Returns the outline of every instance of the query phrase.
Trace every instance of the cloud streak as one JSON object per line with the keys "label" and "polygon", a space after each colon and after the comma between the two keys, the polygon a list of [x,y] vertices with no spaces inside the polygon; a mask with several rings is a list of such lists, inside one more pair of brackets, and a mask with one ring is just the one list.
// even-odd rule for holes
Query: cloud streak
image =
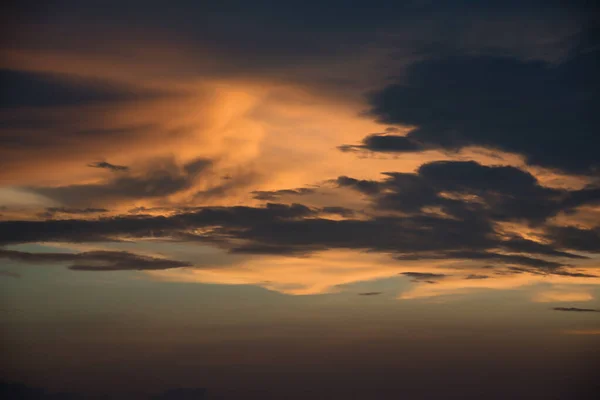
{"label": "cloud streak", "polygon": [[93,251],[78,253],[39,253],[25,252],[13,250],[0,249],[0,258],[3,258],[29,264],[64,263],[69,263],[68,269],[79,271],[112,271],[135,270],[159,270],[185,267],[189,267],[192,265],[186,262],[161,258],[144,256],[123,251]]}
{"label": "cloud streak", "polygon": [[121,165],[117,165],[109,163],[105,161],[100,161],[102,162],[95,162],[87,165],[90,167],[95,168],[99,168],[108,169],[112,171],[128,171],[129,167]]}
{"label": "cloud streak", "polygon": [[583,308],[569,307],[553,307],[555,308],[551,308],[556,311],[569,312],[600,312],[600,310],[594,309]]}

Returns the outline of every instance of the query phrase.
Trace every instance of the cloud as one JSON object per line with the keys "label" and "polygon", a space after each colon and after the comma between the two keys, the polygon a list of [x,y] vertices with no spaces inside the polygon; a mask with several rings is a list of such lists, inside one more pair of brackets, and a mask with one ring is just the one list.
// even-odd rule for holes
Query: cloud
{"label": "cloud", "polygon": [[[140,166],[153,160],[171,157],[183,163],[199,158],[222,159],[229,169],[218,173],[233,173],[233,158],[243,165],[245,160],[237,156],[254,148],[253,138],[260,134],[261,125],[247,126],[244,115],[254,94],[247,94],[252,90],[244,87],[241,93],[227,89],[214,87],[214,81],[192,86],[185,90],[175,85],[165,85],[163,81],[125,80],[120,79],[115,85],[125,87],[129,85],[176,88],[175,92],[156,97],[144,97],[134,101],[122,102],[109,101],[98,104],[77,104],[72,106],[39,108],[22,107],[3,111],[0,115],[0,155],[6,167],[0,172],[4,185],[26,186],[35,185],[46,186],[69,185],[93,182],[101,176],[97,170],[78,168],[83,165],[123,172],[128,172],[120,167],[129,166],[138,173]],[[229,129],[245,131],[244,138],[237,138],[242,135],[233,133]],[[71,75],[78,75],[81,71],[71,71]],[[69,65],[69,61],[65,61],[62,65]]]}
{"label": "cloud", "polygon": [[[164,198],[182,191],[190,190],[200,176],[207,173],[212,165],[212,161],[207,159],[198,159],[187,163],[180,168],[173,160],[167,159],[162,160],[158,159],[149,170],[141,173],[124,173],[111,178],[107,181],[99,183],[77,184],[54,187],[34,187],[29,190],[68,206],[77,206],[93,204],[104,204],[117,201],[151,198]],[[116,166],[118,171],[124,171],[121,166]],[[115,166],[109,167],[104,166],[100,168],[109,168],[113,170]]]}
{"label": "cloud", "polygon": [[443,274],[434,273],[414,272],[404,272],[400,274],[413,278],[413,282],[425,281],[426,282],[433,282],[439,279],[442,279],[447,277],[447,275]]}
{"label": "cloud", "polygon": [[375,133],[366,137],[362,140],[362,144],[353,146],[354,145],[343,145],[338,147],[341,151],[348,152],[363,150],[375,151],[385,153],[399,153],[419,151],[425,150],[425,147],[420,143],[405,136],[398,136]]}
{"label": "cloud", "polygon": [[45,107],[78,106],[97,103],[110,103],[139,100],[159,96],[158,92],[151,92],[121,85],[111,84],[98,79],[86,79],[65,74],[47,73],[5,69],[0,69],[0,80],[2,88],[2,95],[0,99],[0,109],[15,109],[25,107]]}
{"label": "cloud", "polygon": [[577,250],[592,252],[600,252],[600,228],[588,229],[582,229],[571,226],[562,227],[552,226],[547,231],[546,237],[553,242],[555,246],[570,248]]}
{"label": "cloud", "polygon": [[469,280],[476,279],[489,279],[490,277],[486,275],[472,274],[470,274],[466,276],[465,279]]}
{"label": "cloud", "polygon": [[355,211],[351,209],[345,207],[335,206],[326,206],[322,208],[321,209],[322,212],[328,214],[336,214],[342,217],[349,218],[355,215]]}
{"label": "cloud", "polygon": [[555,308],[551,308],[556,311],[573,312],[600,312],[600,310],[594,309],[581,308],[569,307],[553,307]]}
{"label": "cloud", "polygon": [[420,213],[426,207],[439,207],[444,213],[460,218],[480,216],[482,218],[501,221],[525,221],[532,224],[538,224],[561,211],[567,211],[573,207],[598,200],[595,191],[586,190],[586,196],[581,196],[580,190],[572,191],[543,187],[533,175],[515,167],[507,166],[485,166],[473,161],[436,161],[421,165],[415,173],[384,173],[385,179],[381,181],[361,180],[343,176],[333,181],[342,187],[349,187],[372,198],[376,207],[389,210],[396,210],[405,213]]}
{"label": "cloud", "polygon": [[68,268],[72,270],[83,271],[110,271],[133,270],[159,270],[186,267],[190,267],[191,264],[181,261],[145,256],[122,251],[93,251],[78,253],[35,253],[18,251],[12,250],[0,249],[0,258],[4,258],[20,262],[33,264],[58,263],[70,263]]}
{"label": "cloud", "polygon": [[448,251],[429,253],[425,252],[420,254],[397,255],[396,258],[400,260],[431,259],[453,259],[476,260],[491,261],[502,264],[522,265],[537,268],[547,272],[562,271],[558,269],[566,265],[562,262],[558,261],[551,261],[519,254],[508,254],[496,253],[488,251],[477,251],[467,250],[459,251],[452,250]]}
{"label": "cloud", "polygon": [[279,200],[283,196],[299,196],[311,194],[315,194],[316,190],[311,188],[299,188],[297,189],[284,189],[272,191],[253,191],[252,193],[255,199],[259,200],[274,201]]}
{"label": "cloud", "polygon": [[98,208],[87,208],[79,209],[75,208],[55,207],[50,207],[45,210],[49,213],[75,214],[88,214],[101,213],[108,212],[108,209]]}
{"label": "cloud", "polygon": [[[340,177],[333,181],[337,185],[355,190],[365,195],[377,210],[396,211],[406,214],[423,214],[428,208],[438,215],[442,213],[452,218],[458,218],[466,221],[476,219],[500,222],[520,222],[534,226],[543,224],[551,218],[561,213],[571,213],[574,207],[593,204],[598,201],[596,189],[569,190],[545,187],[531,174],[515,167],[505,166],[485,166],[473,161],[435,161],[421,165],[415,173],[405,173],[389,172],[383,174],[385,178],[381,181],[356,179],[344,176]],[[511,250],[577,258],[577,255],[560,254],[551,246],[516,237],[503,244]],[[566,239],[564,245],[573,242]],[[591,241],[587,248],[594,247]]]}
{"label": "cloud", "polygon": [[593,299],[593,297],[590,293],[578,291],[551,290],[549,291],[544,291],[536,293],[533,297],[531,301],[543,303],[554,302],[584,302],[589,301]]}
{"label": "cloud", "polygon": [[363,139],[361,145],[342,145],[337,148],[344,152],[350,152],[363,150],[367,150],[377,152],[381,152],[396,153],[421,151],[426,150],[424,146],[418,142],[405,136],[400,136],[380,134],[376,133],[368,136]]}
{"label": "cloud", "polygon": [[593,111],[600,103],[600,81],[595,73],[599,53],[597,40],[591,48],[588,43],[587,52],[576,48],[569,57],[560,64],[527,60],[504,56],[455,54],[451,56],[434,57],[411,64],[399,81],[369,95],[370,113],[383,123],[415,127],[404,136],[389,134],[373,134],[368,136],[357,146],[345,145],[342,150],[361,150],[402,153],[438,148],[452,151],[471,146],[480,146],[523,155],[529,164],[558,169],[571,173],[592,174],[600,168],[600,160],[595,149],[600,146],[596,132],[600,127],[600,118]]}
{"label": "cloud", "polygon": [[[559,54],[587,11],[580,1],[541,3],[537,1],[512,2],[492,1],[479,5],[456,2],[445,4],[415,1],[379,2],[377,8],[367,1],[359,1],[351,8],[344,8],[341,1],[318,2],[310,1],[275,5],[261,0],[250,7],[244,2],[236,1],[221,5],[208,6],[202,3],[188,3],[166,15],[159,5],[136,0],[131,0],[125,9],[119,1],[106,1],[101,12],[91,10],[71,0],[63,7],[69,11],[53,22],[33,5],[19,7],[16,12],[7,12],[2,21],[12,28],[26,22],[40,25],[43,20],[48,26],[32,38],[20,38],[30,47],[74,49],[84,53],[106,51],[107,44],[120,38],[124,46],[131,43],[153,43],[157,47],[160,37],[177,37],[179,45],[197,49],[205,49],[213,55],[212,68],[205,67],[201,72],[231,74],[242,70],[275,75],[286,67],[288,74],[297,73],[299,63],[323,62],[346,57],[373,43],[401,54],[420,55],[457,49],[530,54],[540,57]],[[342,64],[317,83],[344,81],[349,64]],[[86,38],[84,44],[59,29],[59,24],[77,27],[80,35]],[[100,35],[90,26],[94,23],[110,29]],[[503,19],[493,18],[497,12],[503,13]],[[139,27],[143,33],[128,28],[132,26]],[[90,41],[98,45],[88,49]],[[124,37],[125,32],[130,33],[131,39]],[[449,19],[457,23],[448,24]]]}
{"label": "cloud", "polygon": [[554,271],[554,274],[559,275],[575,277],[586,278],[596,278],[599,276],[597,275],[591,274],[574,271]]}
{"label": "cloud", "polygon": [[110,210],[103,208],[95,208],[91,207],[83,208],[78,208],[56,207],[48,207],[44,212],[39,214],[40,217],[45,218],[52,218],[58,215],[64,214],[71,215],[77,214],[84,215],[106,213]]}
{"label": "cloud", "polygon": [[121,165],[116,165],[104,161],[100,162],[95,162],[87,165],[90,167],[97,168],[101,168],[108,169],[114,171],[128,171],[129,167]]}
{"label": "cloud", "polygon": [[359,296],[373,296],[382,294],[384,292],[361,292],[363,293],[358,293]]}
{"label": "cloud", "polygon": [[[583,257],[556,250],[551,246],[529,241],[525,239],[505,238],[496,232],[493,224],[487,219],[467,214],[461,219],[430,215],[392,216],[373,216],[368,218],[335,220],[321,217],[322,209],[296,204],[267,203],[264,207],[235,206],[231,207],[198,207],[174,212],[170,215],[125,215],[93,219],[73,219],[37,221],[0,221],[0,245],[50,241],[69,242],[104,241],[147,238],[177,239],[183,241],[200,241],[222,247],[233,253],[290,255],[309,254],[319,251],[334,249],[365,250],[391,254],[398,261],[423,260],[480,260],[514,266],[524,266],[541,273],[556,273],[564,275],[583,276],[579,271],[571,271],[562,259],[575,259]],[[550,259],[532,257],[528,252],[552,258]],[[513,252],[506,255],[498,250]]]}
{"label": "cloud", "polygon": [[216,228],[207,231],[216,237],[232,235],[254,224],[267,224],[282,220],[307,217],[316,214],[314,210],[299,204],[288,205],[269,203],[264,207],[235,206],[231,207],[200,207],[192,211],[179,213],[169,216],[125,215],[101,218],[93,220],[81,219],[48,220],[42,221],[0,221],[0,244],[25,243],[48,241],[80,242],[113,240],[118,238],[171,237],[178,237],[190,240],[201,240],[205,235],[193,233],[200,228]]}
{"label": "cloud", "polygon": [[[0,221],[0,244],[11,244],[49,241],[66,242],[106,241],[148,238],[204,243],[219,247],[233,254],[295,256],[306,256],[328,250],[358,250],[390,254],[395,261],[436,260],[484,261],[505,266],[503,271],[549,274],[579,278],[594,278],[593,274],[571,268],[574,262],[587,259],[585,255],[565,251],[570,249],[596,251],[600,248],[591,241],[573,243],[577,235],[566,234],[561,227],[549,227],[544,221],[563,207],[564,200],[579,192],[544,187],[530,174],[514,167],[485,166],[472,162],[445,162],[424,163],[415,173],[386,173],[381,181],[340,177],[335,181],[339,187],[352,189],[364,194],[370,201],[371,207],[359,215],[341,206],[311,207],[300,204],[267,203],[264,207],[239,206],[166,208],[157,210],[161,215],[130,214],[94,219],[78,218],[41,221]],[[160,198],[192,188],[192,184],[211,164],[210,160],[199,159],[181,166],[171,163],[144,174],[123,173],[113,177],[105,184],[90,184],[60,188],[47,188],[37,192],[67,203],[72,199],[89,201],[110,197],[132,198],[155,197]],[[525,237],[516,232],[505,233],[497,222],[514,221],[533,224],[545,240],[537,241]],[[434,274],[414,279],[432,281],[441,277]],[[442,212],[430,212],[427,207],[437,206]],[[327,218],[332,213],[344,218]]]}

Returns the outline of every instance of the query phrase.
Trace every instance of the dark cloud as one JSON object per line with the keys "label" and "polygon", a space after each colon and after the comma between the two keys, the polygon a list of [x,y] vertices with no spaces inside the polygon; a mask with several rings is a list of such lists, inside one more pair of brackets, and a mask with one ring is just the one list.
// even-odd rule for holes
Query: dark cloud
{"label": "dark cloud", "polygon": [[[486,219],[502,221],[522,221],[537,225],[560,211],[568,211],[573,207],[598,200],[597,196],[600,192],[594,189],[571,191],[552,189],[541,186],[533,175],[517,168],[508,166],[485,166],[472,161],[438,161],[422,165],[415,173],[385,173],[386,178],[382,181],[360,180],[348,177],[340,177],[335,181],[339,186],[351,188],[372,197],[375,208],[400,211],[404,213],[421,213],[424,207],[438,207],[447,214],[460,218],[479,216]],[[531,242],[515,242],[511,245],[543,248]]]}
{"label": "dark cloud", "polygon": [[[28,109],[22,111],[6,113],[0,113],[0,157],[6,167],[0,174],[5,178],[14,179],[16,172],[30,168],[39,169],[38,176],[42,176],[57,164],[64,162],[71,162],[79,156],[86,159],[100,157],[107,152],[121,151],[125,148],[133,149],[156,138],[157,132],[164,133],[165,137],[177,133],[170,129],[165,130],[154,123],[127,124],[123,123],[113,127],[103,127],[98,115],[93,115],[95,111],[49,112]],[[23,184],[22,180],[16,180],[16,184]]]}
{"label": "dark cloud", "polygon": [[398,82],[370,95],[371,113],[381,122],[415,127],[405,136],[378,134],[367,136],[359,146],[344,146],[342,150],[359,149],[380,152],[411,152],[434,148],[454,150],[473,145],[522,154],[530,164],[560,169],[569,172],[589,174],[599,170],[600,157],[595,149],[600,147],[600,141],[596,133],[600,128],[600,118],[594,110],[600,105],[600,81],[594,71],[600,69],[597,36],[584,50],[577,49],[560,65],[539,61],[526,61],[511,57],[480,55],[454,55],[446,57],[435,57],[412,64]]}
{"label": "dark cloud", "polygon": [[[354,95],[394,74],[409,62],[425,57],[459,51],[498,54],[512,54],[529,58],[558,59],[571,45],[571,38],[588,14],[581,1],[521,2],[489,1],[479,5],[464,1],[444,3],[427,1],[355,1],[350,8],[344,1],[287,1],[277,5],[267,1],[246,2],[235,0],[217,4],[213,2],[186,2],[176,9],[165,12],[160,3],[132,0],[125,4],[112,0],[94,6],[84,6],[75,1],[67,0],[42,6],[28,0],[15,11],[0,14],[12,41],[29,50],[73,52],[96,59],[106,56],[130,64],[133,53],[140,64],[150,64],[164,74],[225,77],[238,75],[292,81],[321,90],[329,89]],[[187,66],[163,66],[139,47],[156,48],[170,38],[176,38],[178,48],[195,50],[186,53]],[[42,27],[23,35],[21,25]],[[374,63],[362,63],[364,57],[372,57],[376,53]],[[169,44],[169,52],[175,49]]]}
{"label": "dark cloud", "polygon": [[204,202],[216,198],[221,198],[233,191],[240,188],[245,187],[252,183],[257,179],[258,175],[252,172],[247,172],[247,173],[235,176],[227,180],[223,180],[219,183],[204,190],[199,191],[194,194],[193,199],[197,201]]}
{"label": "dark cloud", "polygon": [[87,165],[90,167],[97,168],[101,168],[108,169],[114,171],[128,171],[129,167],[121,165],[116,165],[104,161],[100,162],[95,162]]}
{"label": "dark cloud", "polygon": [[116,240],[120,238],[165,237],[184,237],[190,240],[198,240],[206,237],[192,232],[195,228],[213,227],[212,236],[232,234],[258,223],[268,224],[280,220],[309,217],[317,214],[314,210],[299,204],[288,205],[268,203],[265,207],[258,208],[241,206],[225,207],[206,207],[167,216],[129,215],[91,220],[83,219],[48,220],[42,221],[0,221],[0,244],[11,244],[49,241],[76,242]]}
{"label": "dark cloud", "polygon": [[76,214],[86,214],[101,213],[108,212],[108,210],[103,208],[87,208],[79,209],[75,208],[55,207],[50,207],[45,210],[50,213]]}
{"label": "dark cloud", "polygon": [[177,239],[187,241],[205,241],[222,246],[234,253],[307,255],[315,251],[331,249],[359,249],[393,254],[399,260],[432,259],[453,259],[482,260],[511,265],[523,265],[549,273],[562,269],[566,265],[558,260],[547,260],[520,254],[503,254],[490,251],[503,245],[506,241],[498,237],[489,221],[476,218],[461,220],[422,215],[401,217],[376,217],[365,220],[346,219],[342,220],[332,220],[318,217],[320,210],[297,204],[289,205],[268,203],[265,207],[203,207],[167,216],[130,215],[92,220],[79,219],[35,221],[0,221],[0,243],[5,244],[51,241],[80,242],[131,239],[148,237]]}
{"label": "dark cloud", "polygon": [[413,282],[418,282],[423,281],[429,283],[433,283],[437,280],[442,279],[447,277],[447,275],[443,274],[430,273],[414,272],[404,272],[400,274],[408,277],[413,278]]}
{"label": "dark cloud", "polygon": [[373,195],[378,193],[382,190],[383,186],[379,182],[371,180],[361,180],[345,176],[339,176],[336,180],[332,181],[342,187],[349,187],[354,189],[364,194],[369,195]]}
{"label": "dark cloud", "polygon": [[355,211],[348,208],[337,206],[327,206],[322,208],[321,209],[322,212],[328,214],[336,214],[342,217],[349,218],[355,215]]}
{"label": "dark cloud", "polygon": [[557,311],[576,312],[600,312],[600,310],[594,309],[579,308],[571,307],[554,307],[553,310]]}
{"label": "dark cloud", "polygon": [[564,248],[597,253],[600,252],[600,227],[589,229],[584,229],[571,226],[564,227],[552,226],[547,231],[547,239],[551,240],[554,246]]}
{"label": "dark cloud", "polygon": [[383,252],[401,253],[410,252],[424,252],[438,249],[475,248],[488,247],[493,241],[490,225],[476,221],[465,222],[433,217],[420,216],[409,218],[384,217],[367,220],[346,219],[342,220],[332,220],[320,218],[313,218],[298,220],[273,220],[261,223],[256,223],[236,233],[238,238],[260,243],[302,249],[307,252],[331,248],[360,249]]}
{"label": "dark cloud", "polygon": [[82,105],[96,103],[112,103],[120,101],[130,101],[159,95],[158,94],[127,87],[122,84],[116,84],[66,75],[4,69],[0,69],[0,109],[14,109],[24,107],[45,107]]}
{"label": "dark cloud", "polygon": [[363,293],[358,293],[358,295],[363,296],[373,296],[382,294],[384,292],[361,292]]}
{"label": "dark cloud", "polygon": [[191,267],[190,263],[179,261],[145,256],[122,251],[93,251],[78,253],[35,253],[18,251],[12,250],[0,249],[0,258],[4,258],[25,263],[69,263],[69,269],[83,271],[109,271],[132,270],[157,270],[186,267]]}
{"label": "dark cloud", "polygon": [[230,249],[230,253],[237,254],[277,255],[294,256],[308,256],[313,251],[318,248],[293,246],[275,245],[260,243],[250,243],[238,245]]}
{"label": "dark cloud", "polygon": [[212,165],[212,161],[205,159],[198,159],[187,164],[180,168],[171,160],[157,160],[156,165],[151,167],[149,171],[139,174],[120,174],[103,183],[79,184],[55,187],[35,187],[30,190],[68,206],[77,206],[93,204],[101,204],[105,202],[146,198],[159,198],[171,195],[192,188],[194,184],[203,173],[207,173]]}
{"label": "dark cloud", "polygon": [[556,261],[550,261],[519,254],[506,254],[496,253],[489,251],[465,250],[452,250],[443,252],[429,253],[426,252],[414,254],[396,256],[397,259],[404,260],[435,259],[454,259],[477,260],[487,261],[504,264],[524,265],[545,270],[549,272],[565,266],[564,262]]}
{"label": "dark cloud", "polygon": [[422,144],[408,137],[375,133],[365,137],[360,145],[342,145],[337,148],[344,152],[362,151],[366,150],[375,152],[392,153],[415,152],[427,149]]}
{"label": "dark cloud", "polygon": [[[537,275],[546,275],[547,273],[546,271],[533,269],[534,268],[526,268],[511,266],[510,266],[504,271],[499,271],[495,272],[496,274],[501,275],[509,275],[514,274],[529,273]],[[557,269],[554,269],[553,272],[557,272]]]}
{"label": "dark cloud", "polygon": [[[596,198],[589,188],[583,196],[578,192],[542,187],[531,174],[513,167],[479,165],[474,162],[443,162],[424,163],[415,173],[386,173],[381,181],[355,179],[342,176],[335,181],[339,187],[350,187],[371,199],[371,210],[361,214],[361,219],[354,219],[351,211],[341,207],[310,208],[304,205],[267,203],[264,207],[200,207],[169,209],[169,216],[131,215],[93,220],[75,219],[44,221],[0,221],[0,243],[6,244],[48,241],[78,242],[129,239],[149,237],[214,243],[233,253],[295,255],[305,255],[326,249],[351,249],[389,253],[398,260],[420,260],[433,259],[478,260],[521,268],[526,272],[540,273],[575,274],[564,260],[582,259],[587,257],[566,250],[598,251],[597,232],[578,230],[573,235],[563,230],[572,228],[548,228],[545,224],[546,219],[565,209],[565,201],[569,206]],[[210,165],[209,160],[199,160],[180,167],[174,165],[142,175],[120,174],[104,184],[38,189],[38,193],[66,202],[72,199],[118,197],[160,197],[188,188],[198,174],[202,174]],[[498,231],[497,221],[515,221],[535,224],[546,232],[548,240],[542,243]],[[331,213],[344,216],[343,221],[323,217]],[[440,213],[429,211],[428,207],[441,209]],[[302,192],[293,189],[294,196]]]}
{"label": "dark cloud", "polygon": [[490,277],[486,275],[470,274],[468,275],[467,275],[465,279],[470,280],[488,279]]}
{"label": "dark cloud", "polygon": [[45,218],[52,218],[57,215],[64,214],[70,215],[75,214],[88,215],[92,214],[105,213],[110,210],[103,208],[94,208],[90,207],[86,208],[77,208],[55,207],[48,207],[44,212],[39,214],[40,217]]}
{"label": "dark cloud", "polygon": [[557,271],[554,271],[553,274],[558,275],[574,277],[590,278],[594,278],[598,277],[597,275],[589,274],[573,271],[568,271],[561,270]]}
{"label": "dark cloud", "polygon": [[498,247],[510,252],[525,253],[535,254],[554,257],[562,257],[572,259],[585,259],[589,257],[558,250],[554,246],[537,242],[519,237],[512,237],[505,240],[498,244]]}
{"label": "dark cloud", "polygon": [[[204,183],[205,189],[190,193],[191,199],[200,202],[225,196],[232,191],[245,186],[256,179],[257,175],[251,172],[236,175],[229,180],[215,180],[212,160],[201,158],[194,160],[183,165],[179,165],[171,158],[157,159],[143,171],[135,172],[123,170],[117,176],[113,176],[104,182],[53,187],[32,187],[28,189],[65,205],[69,208],[93,205],[103,205],[110,202],[129,201],[137,199],[160,199],[181,192],[191,190],[198,184]],[[179,211],[175,208],[166,211]],[[212,185],[206,184],[213,181]]]}
{"label": "dark cloud", "polygon": [[316,190],[311,188],[300,188],[296,189],[285,189],[273,191],[253,191],[252,193],[254,198],[258,200],[274,201],[278,200],[283,196],[300,196],[305,195],[312,194],[316,192]]}
{"label": "dark cloud", "polygon": [[114,128],[102,128],[92,127],[88,128],[75,126],[68,119],[58,115],[27,113],[4,114],[0,116],[0,143],[7,151],[2,153],[9,157],[9,150],[14,152],[27,150],[56,149],[60,146],[82,145],[86,142],[99,143],[104,140],[109,141],[117,141],[124,138],[141,138],[157,127],[149,124],[142,124],[134,126],[126,126]]}

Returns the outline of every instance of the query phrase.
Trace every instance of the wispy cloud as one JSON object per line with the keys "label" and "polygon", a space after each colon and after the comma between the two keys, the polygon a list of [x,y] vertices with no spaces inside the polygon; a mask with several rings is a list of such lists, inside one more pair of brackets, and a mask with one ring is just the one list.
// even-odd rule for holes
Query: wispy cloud
{"label": "wispy cloud", "polygon": [[114,171],[128,171],[129,167],[128,166],[112,164],[105,161],[101,161],[99,162],[95,162],[87,165],[90,167],[96,168],[107,169]]}
{"label": "wispy cloud", "polygon": [[569,307],[553,307],[555,308],[551,308],[556,311],[571,312],[600,312],[600,310],[596,309],[583,308]]}
{"label": "wispy cloud", "polygon": [[0,258],[4,258],[25,263],[33,264],[64,263],[69,264],[68,268],[72,270],[83,271],[110,271],[133,270],[155,270],[186,267],[191,267],[190,263],[186,262],[161,258],[145,256],[123,251],[93,251],[78,253],[38,253],[9,250],[0,249]]}
{"label": "wispy cloud", "polygon": [[548,291],[544,291],[540,292],[534,294],[532,301],[537,302],[543,303],[556,302],[584,302],[588,301],[593,300],[593,296],[589,292],[581,291],[572,291],[566,290],[562,291],[558,290],[552,290]]}

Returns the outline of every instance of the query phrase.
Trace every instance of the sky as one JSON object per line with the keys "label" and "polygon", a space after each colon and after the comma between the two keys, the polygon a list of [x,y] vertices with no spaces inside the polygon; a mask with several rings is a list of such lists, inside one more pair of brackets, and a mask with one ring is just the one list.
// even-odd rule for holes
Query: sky
{"label": "sky", "polygon": [[0,340],[0,393],[15,398],[48,399],[482,399],[590,399],[600,380],[600,99],[600,14],[593,1],[457,1],[200,1],[26,0],[0,5]]}

